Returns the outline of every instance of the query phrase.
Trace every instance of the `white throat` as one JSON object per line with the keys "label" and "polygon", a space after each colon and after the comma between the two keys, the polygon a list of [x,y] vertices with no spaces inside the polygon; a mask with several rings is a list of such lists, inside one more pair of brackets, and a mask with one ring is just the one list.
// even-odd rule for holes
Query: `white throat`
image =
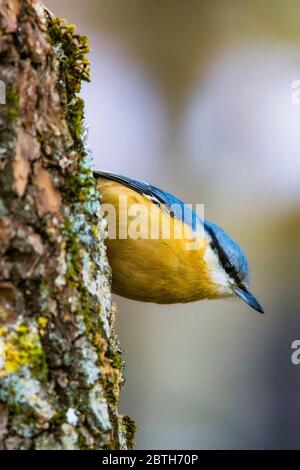
{"label": "white throat", "polygon": [[224,269],[221,264],[218,256],[211,247],[209,243],[208,244],[204,255],[204,259],[211,277],[211,281],[215,284],[217,289],[220,296],[233,296],[233,291],[232,286],[234,283],[233,279],[228,275]]}

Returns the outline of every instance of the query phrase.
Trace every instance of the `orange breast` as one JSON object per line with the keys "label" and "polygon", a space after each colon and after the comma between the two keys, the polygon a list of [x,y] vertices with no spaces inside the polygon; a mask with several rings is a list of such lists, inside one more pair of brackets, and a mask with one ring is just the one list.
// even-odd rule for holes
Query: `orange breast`
{"label": "orange breast", "polygon": [[[187,226],[183,226],[182,222],[169,216],[167,212],[142,195],[124,185],[101,177],[98,181],[102,196],[102,204],[108,219],[109,237],[106,241],[108,259],[112,270],[112,288],[115,293],[131,299],[159,303],[168,303],[189,302],[202,299],[216,297],[216,288],[210,280],[210,276],[203,256],[209,242],[205,237],[197,240],[198,248],[191,250],[193,239],[192,230]],[[178,239],[180,232],[185,234]]]}

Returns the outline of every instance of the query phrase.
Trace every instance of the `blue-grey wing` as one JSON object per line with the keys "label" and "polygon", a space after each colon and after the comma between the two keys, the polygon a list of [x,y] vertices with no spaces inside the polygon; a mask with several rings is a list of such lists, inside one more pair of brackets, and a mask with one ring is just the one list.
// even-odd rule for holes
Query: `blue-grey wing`
{"label": "blue-grey wing", "polygon": [[199,222],[199,219],[195,211],[193,211],[191,207],[173,195],[143,181],[129,178],[128,177],[112,173],[101,171],[94,171],[94,177],[103,177],[117,182],[123,184],[131,189],[136,191],[151,200],[153,203],[158,205],[168,212],[171,216],[188,224],[195,230],[197,222]]}

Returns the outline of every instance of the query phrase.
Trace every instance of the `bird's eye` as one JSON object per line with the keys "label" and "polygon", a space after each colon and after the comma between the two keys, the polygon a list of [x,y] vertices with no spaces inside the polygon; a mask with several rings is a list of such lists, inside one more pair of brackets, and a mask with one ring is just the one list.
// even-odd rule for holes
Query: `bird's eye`
{"label": "bird's eye", "polygon": [[225,269],[227,273],[231,273],[234,272],[234,268],[233,264],[229,261],[228,260],[225,264]]}

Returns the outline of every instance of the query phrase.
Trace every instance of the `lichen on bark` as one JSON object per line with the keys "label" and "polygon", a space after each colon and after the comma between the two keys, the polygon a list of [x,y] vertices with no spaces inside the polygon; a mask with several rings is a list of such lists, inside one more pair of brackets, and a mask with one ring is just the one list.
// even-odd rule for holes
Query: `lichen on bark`
{"label": "lichen on bark", "polygon": [[110,274],[104,247],[105,224],[101,216],[100,197],[92,172],[90,156],[85,146],[83,120],[84,104],[79,95],[82,80],[89,80],[88,47],[87,37],[77,36],[74,27],[56,18],[33,0],[0,0],[0,78],[6,85],[6,104],[0,104],[0,448],[6,449],[125,449],[133,446],[134,425],[130,419],[117,413],[122,379],[122,366],[121,353],[114,327],[115,309],[111,301]]}

